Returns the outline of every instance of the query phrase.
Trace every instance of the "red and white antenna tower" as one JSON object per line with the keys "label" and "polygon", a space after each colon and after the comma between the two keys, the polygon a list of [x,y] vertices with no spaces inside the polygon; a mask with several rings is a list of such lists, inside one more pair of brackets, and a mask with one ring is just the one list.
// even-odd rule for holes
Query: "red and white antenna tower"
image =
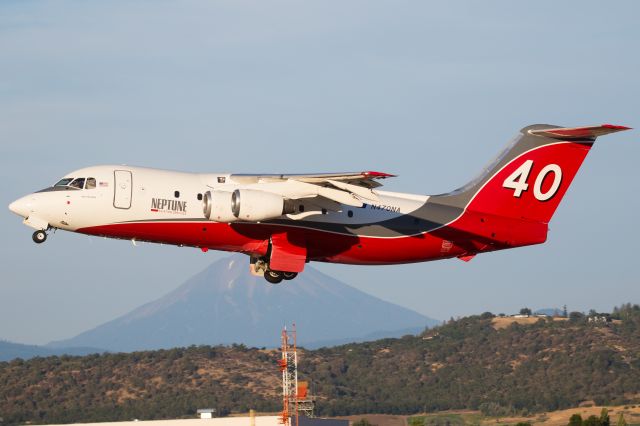
{"label": "red and white antenna tower", "polygon": [[[295,322],[289,332],[285,326],[282,331],[281,338],[282,343],[281,356],[279,363],[280,370],[282,374],[283,398],[283,410],[280,416],[280,423],[289,426],[298,426],[299,422],[299,413],[303,413],[306,417],[314,417],[314,400],[308,394],[308,387],[307,382],[298,382],[297,365],[297,344],[296,329]],[[295,419],[295,424],[292,423],[291,419]]]}

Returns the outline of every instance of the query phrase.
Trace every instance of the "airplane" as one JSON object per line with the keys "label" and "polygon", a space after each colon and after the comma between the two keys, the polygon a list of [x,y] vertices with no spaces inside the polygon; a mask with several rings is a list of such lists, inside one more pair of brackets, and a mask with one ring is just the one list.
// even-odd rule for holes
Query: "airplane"
{"label": "airplane", "polygon": [[34,229],[33,242],[44,243],[48,230],[59,229],[95,236],[195,247],[205,252],[211,249],[244,253],[249,256],[250,271],[274,284],[295,278],[310,261],[365,265],[399,264],[453,258],[468,261],[480,253],[544,243],[547,239],[548,223],[597,137],[631,128],[609,124],[571,128],[540,124],[523,128],[507,147],[473,180],[452,192],[430,196],[383,191],[381,181],[396,176],[386,173],[370,171],[348,173],[284,174],[189,173],[130,166],[104,165],[85,168],[71,172],[49,187],[20,198],[9,205],[10,210],[24,219],[22,223]]}

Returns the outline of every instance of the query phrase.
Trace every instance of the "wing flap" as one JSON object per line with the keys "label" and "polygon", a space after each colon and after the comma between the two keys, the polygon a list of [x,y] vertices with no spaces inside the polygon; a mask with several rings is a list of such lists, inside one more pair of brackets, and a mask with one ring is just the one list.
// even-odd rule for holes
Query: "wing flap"
{"label": "wing flap", "polygon": [[331,203],[343,204],[355,207],[363,207],[363,202],[353,193],[329,186],[325,186],[293,180],[287,180],[276,182],[267,182],[252,184],[248,188],[272,193],[280,195],[286,199],[295,200],[304,199],[312,202],[314,198],[319,200],[321,198],[327,200]]}
{"label": "wing flap", "polygon": [[279,182],[289,180],[315,184],[326,184],[328,180],[343,182],[368,188],[375,188],[382,185],[377,180],[384,179],[397,176],[388,173],[373,171],[365,171],[361,172],[330,173],[312,174],[232,174],[231,178],[238,183],[247,184],[258,183]]}
{"label": "wing flap", "polygon": [[338,181],[332,180],[327,180],[327,182],[337,188],[354,194],[359,197],[369,200],[378,202],[379,198],[377,194],[374,193],[372,189],[366,188],[359,186]]}
{"label": "wing flap", "polygon": [[363,207],[364,200],[378,202],[379,198],[373,189],[382,185],[377,180],[396,176],[388,173],[369,171],[363,172],[341,173],[309,174],[297,175],[290,174],[272,175],[253,175],[237,174],[231,175],[231,179],[238,184],[247,185],[251,188],[279,194],[289,200],[308,199],[313,203],[311,199],[316,198],[319,205],[330,204],[329,210],[335,210],[340,204],[356,207]]}
{"label": "wing flap", "polygon": [[339,203],[356,207],[363,207],[363,202],[357,199],[352,193],[327,187],[317,186],[317,195]]}

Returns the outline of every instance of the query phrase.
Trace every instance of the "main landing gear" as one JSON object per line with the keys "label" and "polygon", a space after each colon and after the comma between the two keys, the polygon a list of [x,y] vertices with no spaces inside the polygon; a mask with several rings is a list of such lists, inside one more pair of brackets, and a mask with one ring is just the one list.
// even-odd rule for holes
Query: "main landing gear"
{"label": "main landing gear", "polygon": [[264,272],[264,277],[269,283],[274,284],[278,284],[284,280],[291,280],[295,278],[298,274],[293,272],[276,271],[269,269]]}
{"label": "main landing gear", "polygon": [[46,241],[47,237],[47,233],[43,230],[38,230],[33,233],[32,238],[35,243],[40,244]]}
{"label": "main landing gear", "polygon": [[291,280],[297,277],[298,273],[294,272],[279,271],[273,270],[270,268],[268,263],[264,259],[260,258],[252,258],[250,268],[251,266],[251,272],[255,275],[263,275],[266,281],[272,284],[278,284],[285,280]]}

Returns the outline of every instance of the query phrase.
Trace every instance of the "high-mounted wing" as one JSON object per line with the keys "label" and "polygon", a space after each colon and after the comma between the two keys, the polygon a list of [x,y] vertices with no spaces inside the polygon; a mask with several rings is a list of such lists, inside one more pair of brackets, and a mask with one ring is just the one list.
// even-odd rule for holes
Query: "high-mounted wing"
{"label": "high-mounted wing", "polygon": [[275,182],[287,180],[294,180],[307,183],[320,184],[328,182],[330,180],[335,181],[339,181],[372,189],[381,186],[382,184],[374,180],[396,177],[396,175],[381,172],[371,171],[365,171],[363,172],[331,173],[315,174],[263,174],[259,175],[249,174],[232,174],[231,178],[235,181],[243,183]]}
{"label": "high-mounted wing", "polygon": [[[231,181],[245,185],[249,185],[253,188],[279,194],[288,199],[296,199],[320,197],[334,203],[345,204],[358,207],[363,206],[363,200],[377,201],[378,197],[374,190],[382,185],[379,180],[396,176],[391,174],[373,171],[363,171],[363,172],[307,174],[272,174],[256,175],[236,174],[230,175]],[[333,210],[332,204],[326,205],[320,200],[320,204]]]}
{"label": "high-mounted wing", "polygon": [[306,175],[289,175],[287,178],[303,182],[319,184],[328,183],[335,186],[334,182],[339,182],[353,186],[358,186],[370,189],[377,188],[383,184],[375,180],[390,178],[396,176],[391,174],[380,172],[368,171],[357,173],[344,173],[328,174]]}

